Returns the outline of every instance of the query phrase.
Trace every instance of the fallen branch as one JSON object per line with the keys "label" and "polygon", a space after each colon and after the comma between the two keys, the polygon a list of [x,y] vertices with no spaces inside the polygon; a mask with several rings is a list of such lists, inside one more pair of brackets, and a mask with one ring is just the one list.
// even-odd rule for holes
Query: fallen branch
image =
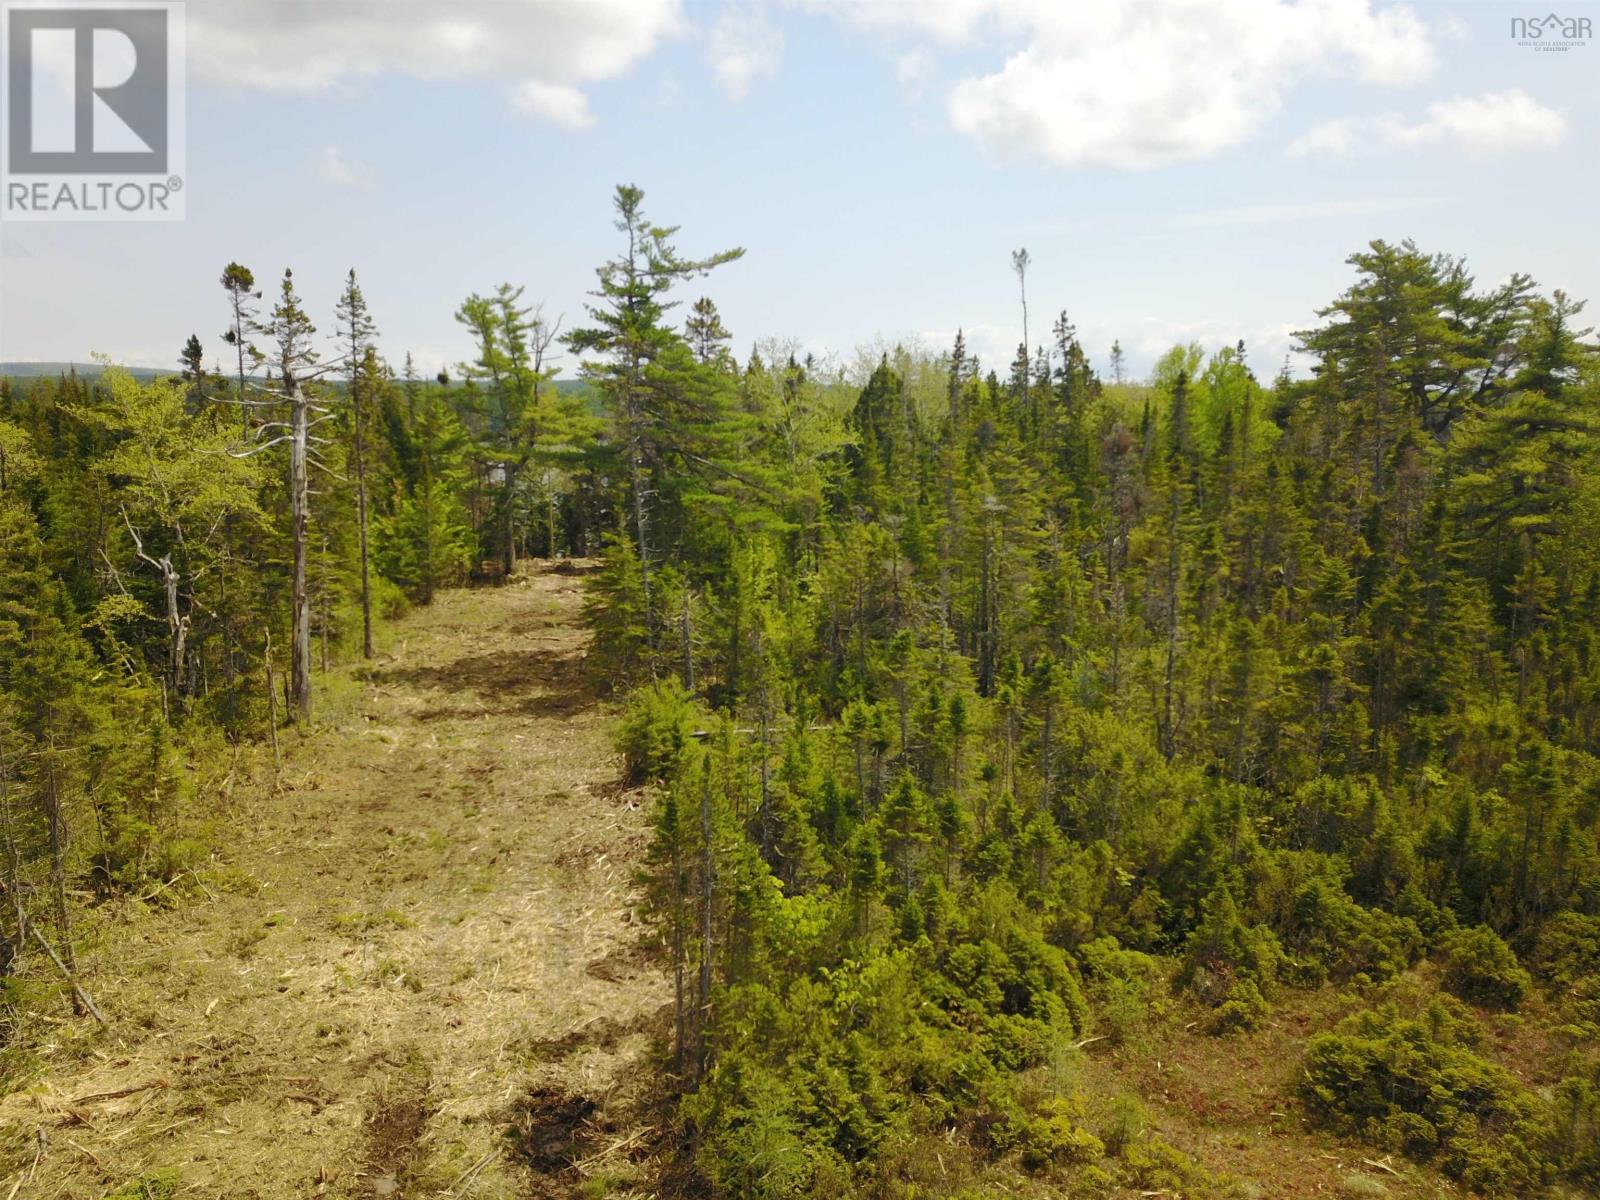
{"label": "fallen branch", "polygon": [[102,1165],[100,1158],[90,1150],[69,1138],[67,1140],[68,1144],[86,1156],[98,1167]]}
{"label": "fallen branch", "polygon": [[579,1171],[585,1171],[592,1166],[612,1154],[636,1142],[654,1131],[653,1127],[647,1126],[599,1151],[585,1159],[573,1164]]}
{"label": "fallen branch", "polygon": [[154,1088],[166,1088],[170,1086],[164,1078],[151,1081],[115,1090],[89,1094],[67,1101],[68,1107],[120,1098]]}
{"label": "fallen branch", "polygon": [[67,980],[76,998],[89,1013],[102,1025],[109,1024],[106,1019],[70,968],[65,963],[46,939],[36,923],[19,908],[18,913],[21,920]]}
{"label": "fallen branch", "polygon": [[[457,1189],[465,1185],[466,1189],[470,1189],[471,1184],[479,1173],[499,1154],[499,1149],[495,1148],[487,1152],[472,1166],[458,1177],[447,1191],[446,1196],[458,1196]],[[466,1192],[465,1188],[459,1194],[464,1196]]]}

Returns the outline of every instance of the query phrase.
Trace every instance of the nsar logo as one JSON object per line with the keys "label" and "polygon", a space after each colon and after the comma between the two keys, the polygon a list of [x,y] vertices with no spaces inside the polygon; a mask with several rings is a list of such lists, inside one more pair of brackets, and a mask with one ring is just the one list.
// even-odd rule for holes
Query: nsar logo
{"label": "nsar logo", "polygon": [[1543,51],[1563,52],[1584,46],[1592,35],[1592,23],[1590,17],[1563,16],[1553,12],[1539,17],[1517,17],[1511,19],[1511,36],[1519,45]]}

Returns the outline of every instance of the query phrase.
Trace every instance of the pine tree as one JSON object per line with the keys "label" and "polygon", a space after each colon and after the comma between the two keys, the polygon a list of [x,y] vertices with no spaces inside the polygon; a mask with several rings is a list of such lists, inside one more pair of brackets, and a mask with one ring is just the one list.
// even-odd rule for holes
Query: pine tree
{"label": "pine tree", "polygon": [[381,368],[373,342],[378,332],[358,283],[355,271],[351,269],[336,308],[339,335],[342,343],[343,369],[351,408],[351,434],[356,486],[363,658],[371,659],[374,654],[368,535],[368,499],[366,465],[366,424],[381,377]]}
{"label": "pine tree", "polygon": [[[71,973],[76,967],[67,886],[73,838],[73,808],[82,797],[89,755],[107,719],[105,701],[94,681],[94,670],[65,591],[52,576],[37,525],[25,506],[10,497],[0,497],[0,737],[12,742],[3,783],[9,795],[15,788],[31,801],[37,820],[30,842],[41,843],[48,868],[47,894],[65,968]],[[18,830],[5,830],[11,849],[17,849]]]}
{"label": "pine tree", "polygon": [[460,497],[466,474],[463,461],[468,439],[456,416],[434,391],[420,389],[412,403],[416,416],[409,432],[409,453],[414,462],[412,476],[404,482],[393,514],[379,521],[377,559],[385,575],[395,581],[416,601],[429,605],[439,589],[462,581],[472,561],[471,533]]}
{"label": "pine tree", "polygon": [[608,408],[627,472],[632,539],[638,554],[645,603],[649,606],[656,548],[654,519],[661,491],[662,474],[669,466],[696,476],[719,471],[714,449],[706,444],[704,436],[722,396],[716,388],[704,386],[699,365],[681,336],[664,323],[671,289],[683,280],[704,274],[743,255],[739,248],[696,259],[681,258],[671,240],[677,229],[653,224],[644,216],[642,190],[623,184],[615,192],[616,229],[627,238],[624,252],[598,269],[600,303],[587,308],[593,326],[571,332],[566,342],[576,352],[595,356],[584,363],[584,374],[596,384]]}
{"label": "pine tree", "polygon": [[261,292],[256,290],[254,277],[250,269],[231,261],[222,273],[220,283],[228,297],[231,319],[230,327],[223,334],[224,341],[235,349],[237,362],[237,391],[235,399],[240,408],[243,428],[248,433],[250,422],[246,385],[247,363],[254,370],[265,358],[250,339],[257,334],[267,332],[258,321],[258,311],[254,302],[261,298]]}
{"label": "pine tree", "polygon": [[181,377],[185,384],[189,410],[197,413],[204,403],[207,378],[204,366],[204,349],[197,334],[191,334],[186,342],[180,357]]}
{"label": "pine tree", "polygon": [[734,365],[727,348],[731,338],[713,301],[707,296],[694,301],[690,314],[685,323],[685,336],[697,360],[703,365],[732,370]]}

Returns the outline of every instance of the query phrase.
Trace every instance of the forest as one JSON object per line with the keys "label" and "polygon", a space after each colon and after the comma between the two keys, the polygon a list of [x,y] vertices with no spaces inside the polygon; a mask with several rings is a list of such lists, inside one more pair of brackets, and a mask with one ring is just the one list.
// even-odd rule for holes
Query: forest
{"label": "forest", "polygon": [[[1221,1074],[1252,1037],[1292,1060],[1292,1083],[1262,1083],[1261,1109],[1465,1195],[1600,1195],[1600,358],[1578,301],[1521,275],[1487,286],[1453,255],[1379,240],[1350,255],[1346,286],[1296,338],[1305,368],[1254,363],[1248,347],[1176,346],[1134,381],[1118,350],[1097,370],[1066,310],[1029,320],[1031,259],[1014,255],[1022,338],[1011,363],[979,363],[965,347],[879,346],[845,369],[768,341],[740,356],[711,295],[739,248],[692,256],[629,185],[614,195],[615,257],[601,264],[586,312],[560,321],[509,282],[458,302],[476,357],[431,379],[389,357],[355,270],[332,304],[226,263],[216,300],[167,377],[140,379],[123,370],[0,381],[0,1089],[23,1087],[49,1020],[102,1021],[74,935],[86,909],[202,884],[226,840],[193,767],[313,730],[330,666],[374,660],[375,630],[451,588],[502,586],[531,560],[598,560],[588,582],[586,683],[615,708],[615,744],[650,813],[640,901],[672,998],[654,1046],[660,1093],[659,1194],[721,1197],[1275,1196],[1161,1129],[1162,1048],[1198,1033]],[[1384,1165],[1363,1194],[1387,1194]]]}

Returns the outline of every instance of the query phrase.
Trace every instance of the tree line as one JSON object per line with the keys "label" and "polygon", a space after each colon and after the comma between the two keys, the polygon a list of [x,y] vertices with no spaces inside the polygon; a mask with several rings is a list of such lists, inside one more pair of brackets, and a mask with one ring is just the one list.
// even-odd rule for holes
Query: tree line
{"label": "tree line", "polygon": [[[1007,364],[979,364],[960,335],[945,353],[895,347],[842,374],[776,342],[738,359],[713,300],[684,293],[743,253],[686,254],[628,185],[613,197],[618,247],[571,330],[507,284],[458,306],[475,357],[433,380],[390,364],[353,271],[321,332],[287,271],[269,308],[248,267],[223,271],[226,367],[191,337],[177,378],[141,383],[120,371],[0,387],[0,799],[6,840],[7,987],[36,948],[72,979],[71,893],[83,879],[102,892],[179,879],[205,851],[175,834],[195,784],[179,756],[310,721],[317,679],[337,657],[372,657],[383,618],[465,580],[505,578],[523,556],[601,555],[591,591],[592,677],[624,705],[618,736],[629,770],[655,797],[647,899],[676,994],[665,1065],[677,1094],[682,1165],[705,1190],[739,1196],[970,1194],[997,1169],[1085,1188],[1222,1194],[1230,1182],[1154,1134],[1136,1103],[1107,1106],[1063,1082],[1060,1064],[1088,1044],[1147,1045],[1189,1021],[1220,1037],[1249,1036],[1296,989],[1349,988],[1363,1011],[1307,1041],[1300,1104],[1321,1122],[1429,1164],[1478,1191],[1527,1194],[1559,1180],[1593,1185],[1600,1111],[1600,774],[1594,745],[1600,708],[1600,364],[1577,302],[1521,277],[1484,287],[1458,258],[1378,241],[1351,257],[1352,283],[1298,338],[1310,375],[1260,377],[1246,348],[1176,347],[1134,383],[1118,345],[1102,378],[1063,310]],[[1534,1081],[1508,1073],[1482,1046],[1484,1014],[1518,1008],[1565,1047]],[[1039,266],[1022,250],[1012,257],[1024,330]],[[577,360],[578,387],[555,378],[561,350]]]}

